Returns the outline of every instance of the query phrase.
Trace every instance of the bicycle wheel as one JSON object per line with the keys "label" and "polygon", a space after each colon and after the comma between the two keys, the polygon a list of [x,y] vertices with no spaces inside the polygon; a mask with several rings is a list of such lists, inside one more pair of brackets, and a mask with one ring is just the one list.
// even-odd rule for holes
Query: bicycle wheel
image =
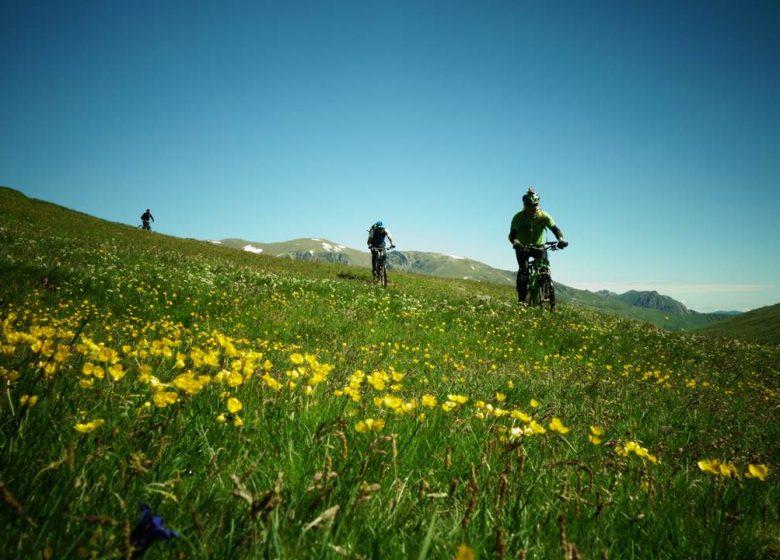
{"label": "bicycle wheel", "polygon": [[529,277],[528,288],[528,302],[529,306],[536,306],[541,305],[540,289],[539,282],[539,277],[532,263]]}
{"label": "bicycle wheel", "polygon": [[387,272],[386,268],[384,264],[381,265],[380,274],[380,281],[383,287],[387,288]]}
{"label": "bicycle wheel", "polygon": [[555,303],[554,293],[550,276],[547,274],[542,274],[539,279],[539,292],[540,300],[539,304],[543,307],[549,306],[550,311],[553,312]]}

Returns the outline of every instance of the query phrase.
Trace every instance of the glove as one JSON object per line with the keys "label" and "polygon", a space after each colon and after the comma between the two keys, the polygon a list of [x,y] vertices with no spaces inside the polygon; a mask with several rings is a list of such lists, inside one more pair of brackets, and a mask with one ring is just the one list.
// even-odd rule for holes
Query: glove
{"label": "glove", "polygon": [[568,242],[564,240],[559,240],[557,245],[558,249],[562,249],[568,246]]}

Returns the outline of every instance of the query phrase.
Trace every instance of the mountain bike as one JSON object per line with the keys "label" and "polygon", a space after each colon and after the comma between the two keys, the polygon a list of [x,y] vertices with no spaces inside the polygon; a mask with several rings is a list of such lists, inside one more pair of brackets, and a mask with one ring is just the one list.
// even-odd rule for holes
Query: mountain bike
{"label": "mountain bike", "polygon": [[[547,258],[541,257],[530,259],[529,266],[528,301],[530,306],[543,307],[549,306],[551,313],[554,309],[555,305],[555,298],[554,285],[551,278],[550,269],[550,263]],[[557,242],[547,242],[540,246],[523,246],[524,249],[539,249],[549,251],[555,251],[559,250]]]}
{"label": "mountain bike", "polygon": [[374,281],[380,282],[383,287],[387,288],[387,275],[386,262],[387,252],[395,248],[392,244],[389,248],[381,247],[371,247],[371,252],[377,254],[376,271],[372,271]]}

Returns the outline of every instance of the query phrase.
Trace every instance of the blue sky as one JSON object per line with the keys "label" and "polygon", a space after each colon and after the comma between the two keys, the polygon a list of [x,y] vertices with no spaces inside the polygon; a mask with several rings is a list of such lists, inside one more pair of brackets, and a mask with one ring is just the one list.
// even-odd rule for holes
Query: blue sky
{"label": "blue sky", "polygon": [[378,218],[388,223],[400,249],[430,251],[471,257],[501,269],[517,268],[506,234],[523,192],[532,184],[572,245],[553,256],[554,278],[568,285],[591,289],[656,289],[698,310],[748,309],[780,302],[780,163],[780,2],[742,2],[334,1],[222,2],[74,0],[64,1],[0,0],[0,184],[101,218],[136,225],[143,209],[152,208],[157,232],[200,239],[242,238],[263,243],[312,236],[363,249],[367,227]]}

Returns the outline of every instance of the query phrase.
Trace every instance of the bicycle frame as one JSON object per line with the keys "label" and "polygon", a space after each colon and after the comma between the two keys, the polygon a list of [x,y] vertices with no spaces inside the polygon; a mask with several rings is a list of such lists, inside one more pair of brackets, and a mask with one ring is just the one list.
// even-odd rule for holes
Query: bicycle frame
{"label": "bicycle frame", "polygon": [[[543,307],[548,304],[551,312],[554,308],[555,304],[554,289],[550,273],[550,262],[545,256],[537,258],[533,257],[529,264],[528,298],[531,306]],[[541,246],[523,246],[524,249],[532,249],[558,251],[557,242],[548,242]]]}
{"label": "bicycle frame", "polygon": [[377,267],[375,279],[381,283],[383,287],[387,288],[387,277],[386,260],[388,248],[384,247],[380,247],[376,248],[372,247],[371,252],[377,254],[377,262],[376,267]]}

